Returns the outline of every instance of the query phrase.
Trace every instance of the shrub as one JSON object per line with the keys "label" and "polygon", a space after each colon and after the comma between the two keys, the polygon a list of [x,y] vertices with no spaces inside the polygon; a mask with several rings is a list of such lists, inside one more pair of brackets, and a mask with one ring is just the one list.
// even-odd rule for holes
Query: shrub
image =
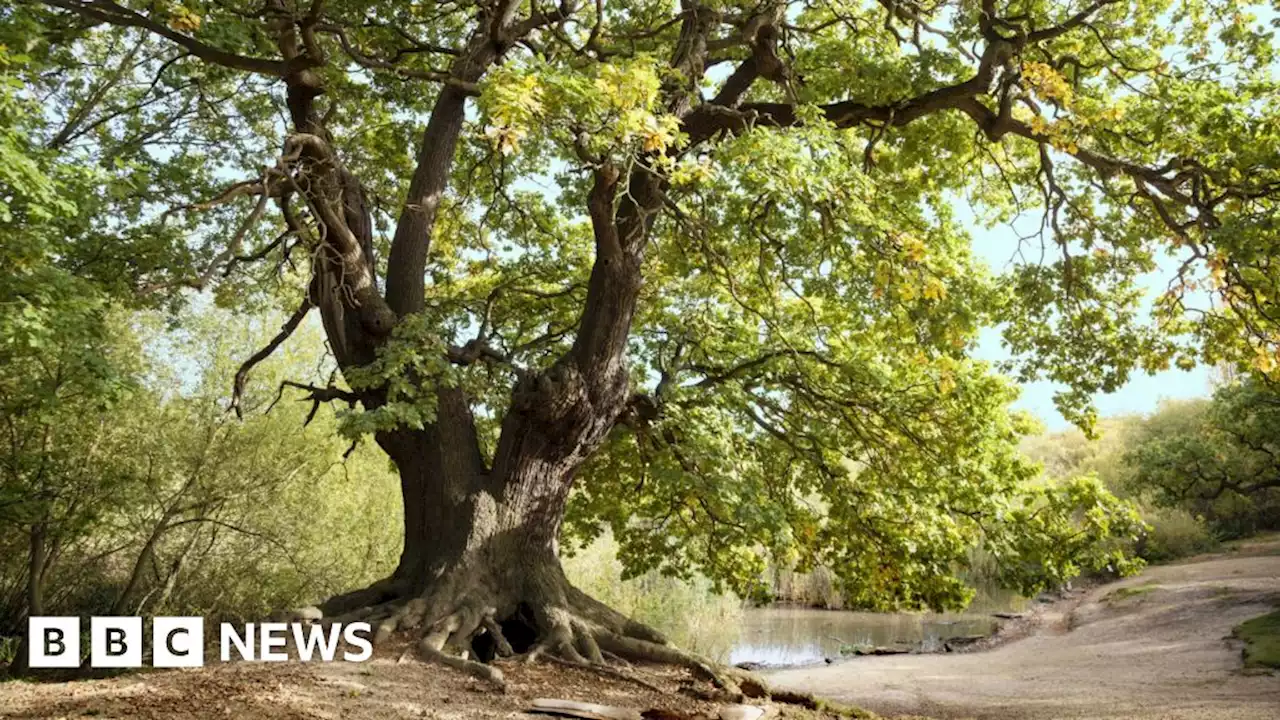
{"label": "shrub", "polygon": [[1210,531],[1204,522],[1184,510],[1175,508],[1152,508],[1144,511],[1143,516],[1151,529],[1136,543],[1135,552],[1142,558],[1153,563],[1167,562],[1214,550],[1218,547],[1218,540]]}

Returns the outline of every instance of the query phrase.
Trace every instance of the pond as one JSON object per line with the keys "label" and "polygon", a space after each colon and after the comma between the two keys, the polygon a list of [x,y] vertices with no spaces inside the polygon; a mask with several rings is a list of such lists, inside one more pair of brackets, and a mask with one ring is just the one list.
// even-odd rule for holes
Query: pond
{"label": "pond", "polygon": [[881,647],[905,646],[926,651],[940,651],[944,642],[959,637],[989,634],[995,630],[996,620],[990,613],[1001,611],[1020,611],[1026,607],[1026,601],[1009,593],[997,598],[982,597],[965,613],[881,613],[838,611],[793,607],[756,608],[744,611],[737,640],[728,652],[728,663],[733,664],[748,662],[772,666],[808,664],[841,657],[841,649],[859,645]]}

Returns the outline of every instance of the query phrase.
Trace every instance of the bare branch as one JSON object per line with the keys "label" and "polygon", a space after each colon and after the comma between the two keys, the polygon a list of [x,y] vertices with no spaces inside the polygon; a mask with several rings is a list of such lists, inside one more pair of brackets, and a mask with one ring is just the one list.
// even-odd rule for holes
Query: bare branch
{"label": "bare branch", "polygon": [[242,364],[234,377],[232,398],[228,409],[234,411],[238,418],[243,417],[241,403],[243,392],[247,382],[248,375],[254,367],[272,354],[287,339],[294,333],[313,306],[310,297],[305,297],[296,311],[288,318],[277,335],[265,346],[255,353]]}
{"label": "bare branch", "polygon": [[308,394],[302,400],[312,401],[312,406],[304,420],[304,427],[313,420],[321,404],[326,402],[341,401],[346,402],[348,406],[354,408],[357,403],[361,402],[361,398],[355,393],[333,386],[321,387],[287,380],[281,382],[276,396],[264,412],[269,413],[282,398],[285,388],[292,388],[306,390]]}

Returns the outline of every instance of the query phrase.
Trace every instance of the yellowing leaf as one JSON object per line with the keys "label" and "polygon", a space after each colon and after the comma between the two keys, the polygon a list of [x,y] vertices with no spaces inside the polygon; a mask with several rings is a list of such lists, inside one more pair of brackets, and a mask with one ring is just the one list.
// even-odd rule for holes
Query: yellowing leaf
{"label": "yellowing leaf", "polygon": [[490,126],[486,128],[485,135],[496,148],[504,155],[510,155],[518,151],[520,142],[527,134],[523,129],[506,126]]}
{"label": "yellowing leaf", "polygon": [[911,262],[918,263],[924,260],[927,251],[924,243],[915,237],[908,236],[901,241],[904,253]]}
{"label": "yellowing leaf", "polygon": [[1038,62],[1024,62],[1022,66],[1022,76],[1037,94],[1044,98],[1057,101],[1064,106],[1069,106],[1074,98],[1073,90],[1069,82],[1054,68],[1044,63]]}
{"label": "yellowing leaf", "polygon": [[941,374],[938,383],[939,390],[943,395],[948,395],[954,391],[956,387],[956,381],[953,373],[946,371]]}
{"label": "yellowing leaf", "polygon": [[923,290],[923,294],[926,299],[933,300],[940,300],[946,297],[946,287],[938,278],[931,276],[925,282]]}
{"label": "yellowing leaf", "polygon": [[1253,362],[1254,367],[1259,371],[1265,374],[1270,374],[1277,366],[1277,358],[1266,348],[1259,348]]}
{"label": "yellowing leaf", "polygon": [[181,32],[193,32],[199,29],[202,23],[202,17],[184,6],[176,6],[172,12],[168,24],[174,30]]}

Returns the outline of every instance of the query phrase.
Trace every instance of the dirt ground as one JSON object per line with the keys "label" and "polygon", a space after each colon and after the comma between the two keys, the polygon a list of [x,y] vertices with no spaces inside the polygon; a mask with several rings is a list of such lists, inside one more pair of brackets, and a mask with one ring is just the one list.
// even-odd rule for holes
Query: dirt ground
{"label": "dirt ground", "polygon": [[942,718],[1079,718],[1269,720],[1280,719],[1280,676],[1244,674],[1239,643],[1229,638],[1233,626],[1280,605],[1280,537],[1241,546],[1229,554],[1206,556],[1179,564],[1149,568],[1142,575],[1099,587],[1037,610],[1031,622],[1015,631],[1017,638],[986,651],[961,654],[866,657],[828,666],[778,671],[766,676],[772,684],[848,702],[884,714],[912,713]]}
{"label": "dirt ground", "polygon": [[[365,663],[216,663],[197,669],[143,672],[106,679],[65,682],[0,682],[0,720],[95,718],[166,720],[362,720],[548,718],[526,713],[534,698],[566,699],[645,711],[669,711],[649,714],[662,720],[715,719],[728,704],[702,701],[680,691],[685,688],[711,689],[707,684],[693,682],[686,672],[664,667],[634,668],[629,672],[660,689],[661,693],[631,682],[556,664],[498,662],[506,677],[507,692],[497,692],[492,685],[455,670],[416,661],[400,662],[401,647],[380,648],[374,659]],[[790,705],[754,702],[768,711],[768,717],[792,720],[830,720],[847,716]]]}

